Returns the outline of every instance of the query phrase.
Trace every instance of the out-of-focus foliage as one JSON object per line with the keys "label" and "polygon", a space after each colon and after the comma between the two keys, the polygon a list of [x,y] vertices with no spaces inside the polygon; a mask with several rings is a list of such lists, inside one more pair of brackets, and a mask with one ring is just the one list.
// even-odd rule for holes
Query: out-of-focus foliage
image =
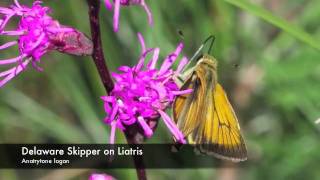
{"label": "out-of-focus foliage", "polygon": [[[227,177],[235,179],[318,179],[320,175],[320,146],[319,142],[320,128],[315,122],[320,116],[320,52],[312,47],[319,47],[320,33],[320,0],[253,0],[253,7],[243,0],[238,2],[231,0],[188,0],[180,1],[158,0],[146,0],[153,12],[155,24],[152,28],[148,27],[146,16],[140,7],[121,8],[120,33],[112,32],[112,13],[103,8],[101,12],[101,22],[104,48],[108,66],[113,72],[121,65],[132,65],[137,62],[140,51],[136,34],[141,31],[150,47],[160,46],[162,55],[168,54],[180,40],[185,42],[184,53],[190,57],[206,37],[213,34],[217,37],[212,54],[219,60],[219,80],[228,93],[239,119],[249,152],[249,160],[243,165],[236,165],[234,169],[146,170],[150,179],[223,179]],[[43,58],[43,74],[31,68],[0,90],[0,143],[108,143],[109,128],[102,123],[104,116],[102,102],[99,97],[105,93],[94,65],[90,57],[75,57],[56,53],[52,53]],[[53,10],[53,16],[64,24],[73,26],[90,35],[86,0],[69,1],[45,1]],[[53,171],[34,171],[0,170],[0,179],[32,179],[45,176],[61,175],[59,179],[87,179],[89,172],[85,170]],[[124,170],[101,170],[119,179],[136,179],[135,170],[122,169]],[[171,142],[171,138],[161,122],[155,136],[147,142]],[[17,53],[13,50],[5,52],[1,51],[0,59],[13,56]],[[125,142],[122,134],[118,131],[117,142]],[[11,3],[11,0],[0,1],[1,6]],[[178,33],[179,29],[184,33],[183,40]],[[31,5],[31,0],[20,1]],[[0,44],[6,41],[0,37]]]}

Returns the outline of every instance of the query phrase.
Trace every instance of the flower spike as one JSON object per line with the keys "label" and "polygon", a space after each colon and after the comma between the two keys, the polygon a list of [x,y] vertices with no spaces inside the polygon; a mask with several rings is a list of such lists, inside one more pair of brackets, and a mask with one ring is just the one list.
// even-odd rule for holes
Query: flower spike
{"label": "flower spike", "polygon": [[[181,71],[188,61],[186,57],[183,57],[178,67],[177,71],[172,70],[172,66],[178,57],[182,50],[183,44],[179,44],[176,50],[167,56],[159,70],[155,67],[158,60],[160,48],[146,48],[144,40],[141,34],[138,32],[138,38],[142,48],[142,52],[137,65],[132,67],[122,66],[119,69],[120,73],[112,73],[115,83],[114,89],[106,96],[101,97],[105,104],[104,106],[107,114],[104,122],[111,125],[110,145],[115,142],[115,131],[116,127],[124,131],[131,127],[139,127],[145,137],[149,138],[154,134],[153,129],[152,122],[160,117],[161,117],[171,133],[178,142],[182,143],[186,142],[182,133],[175,124],[170,117],[165,111],[173,102],[175,97],[179,95],[191,93],[191,89],[180,91],[178,86],[174,80],[177,73]],[[147,55],[152,53],[154,53],[148,64],[146,60]]]}
{"label": "flower spike", "polygon": [[[145,11],[148,17],[148,21],[150,25],[153,25],[153,19],[151,11],[148,6],[145,2],[145,0],[113,0],[114,6],[113,24],[114,31],[116,32],[119,30],[119,26],[120,10],[121,6],[127,6],[136,5],[140,5]],[[104,0],[106,8],[109,10],[112,10],[112,3],[109,1],[111,0]]]}
{"label": "flower spike", "polygon": [[[67,27],[62,25],[57,21],[48,15],[50,8],[42,6],[42,0],[35,1],[31,7],[19,4],[18,0],[14,0],[14,4],[7,8],[5,7],[0,7],[0,15],[2,15],[2,19],[0,19],[0,36],[17,36],[17,40],[8,42],[0,46],[0,50],[4,50],[18,45],[19,55],[16,57],[0,60],[0,66],[12,66],[7,70],[0,73],[0,88],[27,68],[28,64],[31,63],[34,68],[42,72],[42,68],[37,65],[43,55],[52,50],[57,50],[61,52],[76,55],[90,55],[92,52],[92,42],[85,35],[73,28]],[[18,27],[14,30],[6,30],[6,28],[11,19],[15,16],[19,18]]]}
{"label": "flower spike", "polygon": [[102,174],[94,173],[90,175],[89,180],[117,180],[115,178],[107,174]]}

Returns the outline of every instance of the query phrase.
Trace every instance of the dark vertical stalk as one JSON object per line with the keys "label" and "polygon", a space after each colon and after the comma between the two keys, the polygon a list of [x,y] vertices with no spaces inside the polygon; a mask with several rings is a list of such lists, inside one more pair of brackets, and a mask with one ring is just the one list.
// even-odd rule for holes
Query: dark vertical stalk
{"label": "dark vertical stalk", "polygon": [[100,1],[98,0],[87,0],[89,8],[89,14],[91,30],[92,39],[94,47],[92,57],[95,63],[96,67],[98,71],[103,84],[105,88],[108,93],[112,91],[114,85],[112,80],[104,57],[103,48],[101,40],[101,36],[99,19]]}
{"label": "dark vertical stalk", "polygon": [[[98,0],[87,0],[87,1],[89,8],[89,14],[91,31],[92,39],[94,46],[93,54],[92,57],[95,63],[96,67],[98,71],[103,84],[108,94],[111,92],[114,86],[114,84],[111,78],[110,73],[106,64],[105,61],[102,44],[101,40],[101,36],[99,19],[100,1]],[[136,169],[137,175],[139,180],[146,180],[146,174],[142,159],[135,156],[133,156],[134,162]],[[140,144],[143,142],[136,138],[135,134],[132,134],[126,131],[125,133],[127,141],[129,145]]]}
{"label": "dark vertical stalk", "polygon": [[[136,168],[137,175],[139,180],[147,180],[146,173],[144,166],[143,159],[142,157],[133,156],[134,163]],[[130,147],[134,148],[135,147],[131,145],[140,144],[142,144],[143,138],[138,138],[138,134],[137,133],[133,134],[129,132],[131,131],[125,131],[125,135],[128,143]]]}

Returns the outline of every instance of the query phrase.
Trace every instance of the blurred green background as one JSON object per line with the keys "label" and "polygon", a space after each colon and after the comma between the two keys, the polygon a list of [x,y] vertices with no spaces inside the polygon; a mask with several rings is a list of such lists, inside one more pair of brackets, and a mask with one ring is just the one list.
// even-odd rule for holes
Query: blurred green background
{"label": "blurred green background", "polygon": [[[163,0],[146,0],[152,10],[155,24],[152,28],[148,26],[146,14],[141,7],[121,8],[120,32],[116,33],[112,32],[112,14],[102,6],[101,21],[104,48],[108,66],[113,72],[121,65],[133,65],[137,62],[140,52],[136,33],[141,32],[145,37],[148,47],[160,46],[162,59],[175,48],[179,41],[185,42],[184,54],[190,58],[205,38],[212,34],[217,36],[213,54],[219,61],[219,80],[226,90],[238,116],[247,145],[249,159],[245,166],[236,165],[232,168],[171,170],[167,169],[147,170],[148,179],[217,179],[224,180],[243,179],[247,180],[262,179],[320,179],[320,146],[319,141],[320,125],[314,122],[320,118],[320,25],[320,0],[253,0],[249,3],[243,0],[181,0],[177,1]],[[41,65],[45,72],[38,72],[31,67],[0,90],[0,143],[108,143],[109,127],[102,123],[104,116],[103,105],[100,96],[106,95],[91,57],[75,57],[54,52],[43,56]],[[135,169],[120,169],[118,170],[0,170],[0,179],[12,180],[39,179],[86,179],[91,172],[104,172],[112,175],[118,179],[136,179]],[[63,24],[75,27],[89,35],[89,30],[86,0],[69,0],[67,1],[45,1],[44,5],[52,7],[52,16]],[[170,134],[161,121],[155,135],[147,142],[166,143],[171,142]],[[0,51],[0,60],[17,55],[16,49]],[[121,132],[117,131],[117,142],[121,143],[126,142]],[[0,5],[5,6],[13,2],[10,0],[1,0]],[[0,37],[0,45],[7,41],[5,37]],[[31,0],[19,1],[31,5]],[[178,33],[179,29],[184,33],[183,39]]]}

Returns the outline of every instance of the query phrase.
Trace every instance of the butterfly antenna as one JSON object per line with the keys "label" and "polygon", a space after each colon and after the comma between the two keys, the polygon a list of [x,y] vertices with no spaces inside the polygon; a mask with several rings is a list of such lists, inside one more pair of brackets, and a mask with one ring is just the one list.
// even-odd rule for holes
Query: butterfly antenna
{"label": "butterfly antenna", "polygon": [[210,45],[207,53],[210,54],[212,50],[214,42],[216,38],[214,35],[210,35],[201,45],[191,58],[189,62],[191,62],[198,57],[199,54],[204,54],[202,53],[201,52],[207,44],[209,41],[210,43]]}
{"label": "butterfly antenna", "polygon": [[195,60],[199,60],[199,54],[201,58],[204,53],[203,52],[204,47],[206,46],[209,41],[210,43],[210,45],[208,50],[207,53],[210,54],[212,50],[214,42],[216,38],[214,35],[211,35],[207,38],[206,38],[198,49],[190,59],[188,63],[187,64],[184,69],[188,69],[187,68],[191,63],[192,62]]}
{"label": "butterfly antenna", "polygon": [[203,43],[203,45],[206,45],[209,41],[210,43],[210,45],[207,53],[210,54],[212,50],[214,42],[215,42],[216,37],[213,35],[209,36]]}

